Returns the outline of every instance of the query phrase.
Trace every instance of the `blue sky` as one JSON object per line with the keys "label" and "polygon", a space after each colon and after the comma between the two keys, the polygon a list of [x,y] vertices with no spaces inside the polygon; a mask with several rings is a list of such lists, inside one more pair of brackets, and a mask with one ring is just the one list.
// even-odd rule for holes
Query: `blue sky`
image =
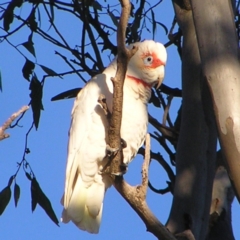
{"label": "blue sky", "polygon": [[[18,207],[15,208],[13,198],[0,218],[0,239],[14,240],[19,239],[34,239],[38,240],[47,239],[156,239],[153,235],[147,232],[144,224],[113,187],[108,190],[104,202],[104,208],[100,234],[92,235],[77,229],[74,224],[60,224],[59,228],[50,220],[42,209],[38,205],[34,213],[31,212],[31,206],[30,183],[21,169],[17,177],[17,182],[21,189],[21,194]],[[41,114],[41,118],[38,131],[33,130],[29,136],[28,146],[31,152],[25,157],[31,166],[42,189],[51,201],[57,217],[60,218],[62,209],[60,201],[63,191],[67,150],[68,132],[70,121],[70,114],[74,99],[54,102],[49,101],[52,97],[59,93],[72,88],[84,86],[82,82],[76,75],[69,75],[63,78],[48,78],[45,83],[43,100],[44,110]],[[0,94],[0,120],[1,124],[14,112],[29,102],[29,83],[22,77],[22,68],[26,60],[13,48],[4,42],[0,44],[0,68],[2,76],[3,90]],[[14,174],[17,168],[17,162],[21,161],[25,142],[25,135],[32,123],[32,113],[30,109],[20,123],[21,127],[10,129],[6,132],[11,134],[10,138],[0,142],[0,169],[1,174],[0,189],[4,188],[7,184],[9,177]],[[62,72],[70,70],[65,63],[54,54],[55,49],[36,35],[34,38],[37,61],[20,45],[18,49],[33,61],[51,68],[57,72]],[[173,87],[181,87],[180,61],[175,46],[167,48],[168,54],[165,83]],[[152,210],[163,224],[167,219],[171,204],[171,195],[167,194],[163,196],[154,193],[148,190],[147,201]],[[75,18],[64,18],[64,15],[56,14],[56,22],[72,47],[80,41],[81,27]],[[150,168],[150,177],[152,184],[158,188],[164,188],[168,179],[166,174],[157,163],[153,162]],[[138,156],[131,164],[125,178],[129,183],[134,185],[141,182],[141,171],[142,157]],[[170,28],[173,17],[173,9],[170,1],[164,1],[159,9],[156,18]],[[238,204],[235,199],[233,207],[233,226],[236,239],[240,239],[240,231],[238,227],[240,212]],[[19,34],[9,39],[15,45],[26,41],[30,31],[22,30]],[[158,28],[155,39],[166,44],[168,40],[162,28]],[[179,100],[174,99],[171,114],[172,119],[175,120],[175,113],[179,105]],[[151,114],[162,119],[162,110],[157,111],[150,106]],[[15,12],[23,16],[28,12],[29,8],[22,8]],[[44,73],[38,66],[35,70],[40,80]],[[153,140],[152,144],[154,149],[164,154],[162,150]],[[144,39],[152,39],[152,34],[145,32]],[[106,67],[109,62],[108,58],[104,55],[104,63]],[[49,25],[45,24],[42,29],[48,30]]]}

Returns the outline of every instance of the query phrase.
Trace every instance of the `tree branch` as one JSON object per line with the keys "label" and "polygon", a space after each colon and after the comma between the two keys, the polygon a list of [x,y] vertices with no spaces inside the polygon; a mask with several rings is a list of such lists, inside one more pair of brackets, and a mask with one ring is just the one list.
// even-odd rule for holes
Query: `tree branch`
{"label": "tree branch", "polygon": [[150,136],[148,133],[146,136],[145,159],[142,168],[142,181],[141,185],[133,186],[130,185],[121,177],[116,178],[114,185],[117,190],[135,211],[144,222],[148,231],[155,235],[157,238],[167,240],[172,240],[176,239],[155,216],[151,211],[148,206],[146,202],[146,195],[148,184],[148,171],[150,159]]}
{"label": "tree branch", "polygon": [[117,59],[117,67],[116,76],[111,79],[113,83],[114,90],[113,95],[113,104],[112,115],[110,121],[109,131],[108,131],[110,147],[113,149],[119,149],[116,154],[113,158],[110,167],[110,173],[114,175],[120,175],[123,173],[123,169],[121,167],[123,164],[123,156],[121,144],[121,139],[120,132],[122,116],[123,92],[123,86],[129,60],[134,55],[137,50],[136,48],[130,49],[130,50],[125,47],[125,34],[127,26],[131,8],[131,3],[127,0],[120,0],[122,6],[122,10],[118,28],[117,33],[118,56]]}
{"label": "tree branch", "polygon": [[5,131],[18,116],[23,113],[29,109],[29,106],[23,106],[21,109],[11,115],[10,118],[8,118],[4,124],[0,127],[0,141],[4,139],[9,137],[10,135],[6,133],[5,132]]}

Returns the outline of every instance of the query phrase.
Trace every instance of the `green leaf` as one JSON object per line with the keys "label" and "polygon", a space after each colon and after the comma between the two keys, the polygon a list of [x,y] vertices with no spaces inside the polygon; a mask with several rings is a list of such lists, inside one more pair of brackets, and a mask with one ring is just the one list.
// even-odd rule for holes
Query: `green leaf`
{"label": "green leaf", "polygon": [[78,94],[81,89],[82,88],[75,88],[70,90],[69,90],[61,93],[57,95],[52,98],[51,97],[51,101],[55,101],[65,99],[75,98]]}
{"label": "green leaf", "polygon": [[28,41],[21,44],[35,57],[36,57],[35,53],[34,44],[32,41],[32,39],[33,33],[31,33],[28,38]]}
{"label": "green leaf", "polygon": [[33,179],[35,179],[34,177],[31,182],[31,208],[32,212],[36,209],[38,196],[37,190],[35,186],[33,184]]}
{"label": "green leaf", "polygon": [[42,99],[42,86],[38,79],[37,78],[35,74],[34,75],[32,78],[29,89],[31,90],[30,96],[31,100],[31,104],[33,115],[34,124],[36,129],[38,128],[40,118],[41,110],[43,110]]}
{"label": "green leaf", "polygon": [[32,74],[35,67],[35,64],[31,61],[26,58],[26,61],[22,69],[22,71],[23,75],[26,80],[30,81],[29,79],[31,74]]}
{"label": "green leaf", "polygon": [[31,175],[29,173],[25,172],[26,177],[31,181],[32,179]]}
{"label": "green leaf", "polygon": [[153,92],[153,88],[151,91],[152,91],[151,97],[149,101],[149,103],[153,103],[154,106],[160,108],[161,107],[161,103],[159,99],[156,95],[154,91]]}
{"label": "green leaf", "polygon": [[117,28],[118,26],[118,21],[114,14],[112,12],[108,11],[108,13],[112,21]]}
{"label": "green leaf", "polygon": [[21,7],[23,3],[23,0],[12,0],[8,5],[4,13],[3,14],[2,19],[3,17],[3,22],[4,30],[7,31],[9,30],[10,26],[10,25],[13,21],[14,17],[14,11],[15,7]]}
{"label": "green leaf", "polygon": [[3,26],[5,31],[8,31],[10,27],[10,25],[13,21],[14,17],[13,12],[14,10],[12,6],[10,4],[12,3],[10,3],[5,11],[3,15]]}
{"label": "green leaf", "polygon": [[152,27],[153,39],[154,39],[156,27],[155,15],[153,10],[151,9],[152,23]]}
{"label": "green leaf", "polygon": [[11,198],[11,191],[10,186],[8,186],[4,188],[0,193],[0,215],[2,215],[2,213],[3,213]]}
{"label": "green leaf", "polygon": [[97,1],[93,1],[92,3],[92,7],[97,10],[102,11],[102,8],[101,4]]}
{"label": "green leaf", "polygon": [[15,206],[16,208],[20,197],[20,188],[18,184],[16,183],[15,182],[14,189],[14,200]]}
{"label": "green leaf", "polygon": [[32,180],[31,187],[32,205],[32,211],[34,211],[36,207],[37,204],[39,204],[44,210],[49,217],[55,224],[59,226],[59,222],[52,207],[51,203],[40,187],[38,182],[37,182],[36,178],[33,178]]}
{"label": "green leaf", "polygon": [[12,183],[15,176],[14,175],[10,177],[8,183],[9,188],[10,187]]}
{"label": "green leaf", "polygon": [[49,28],[50,29],[54,21],[54,0],[49,0],[50,7],[51,19],[50,20],[51,24]]}
{"label": "green leaf", "polygon": [[0,90],[2,93],[2,83],[1,70],[0,73]]}
{"label": "green leaf", "polygon": [[35,14],[35,9],[34,7],[28,19],[27,18],[27,22],[31,30],[35,32],[37,31],[38,23],[37,25]]}
{"label": "green leaf", "polygon": [[43,71],[49,75],[50,76],[54,76],[58,75],[55,71],[43,65],[39,65],[43,70]]}

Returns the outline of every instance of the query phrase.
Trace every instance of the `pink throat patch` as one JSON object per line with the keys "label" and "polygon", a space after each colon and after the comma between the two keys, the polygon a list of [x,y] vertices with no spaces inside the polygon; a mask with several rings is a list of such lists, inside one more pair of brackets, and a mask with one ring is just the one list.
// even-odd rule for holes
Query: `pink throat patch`
{"label": "pink throat patch", "polygon": [[145,82],[141,79],[128,75],[127,74],[127,78],[134,81],[136,84],[141,84],[145,87],[151,88],[151,85]]}

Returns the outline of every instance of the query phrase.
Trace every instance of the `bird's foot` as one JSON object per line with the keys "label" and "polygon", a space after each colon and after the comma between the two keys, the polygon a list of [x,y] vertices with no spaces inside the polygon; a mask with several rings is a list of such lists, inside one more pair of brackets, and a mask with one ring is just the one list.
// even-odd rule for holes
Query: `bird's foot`
{"label": "bird's foot", "polygon": [[115,148],[109,147],[111,146],[107,144],[106,147],[107,156],[109,157],[113,157],[115,154],[116,156],[116,154],[119,150],[118,146],[117,148]]}
{"label": "bird's foot", "polygon": [[123,149],[127,147],[127,142],[125,140],[121,138],[121,146]]}
{"label": "bird's foot", "polygon": [[120,171],[115,173],[111,173],[112,175],[117,176],[122,176],[127,172],[128,166],[127,164],[123,163],[120,165]]}

